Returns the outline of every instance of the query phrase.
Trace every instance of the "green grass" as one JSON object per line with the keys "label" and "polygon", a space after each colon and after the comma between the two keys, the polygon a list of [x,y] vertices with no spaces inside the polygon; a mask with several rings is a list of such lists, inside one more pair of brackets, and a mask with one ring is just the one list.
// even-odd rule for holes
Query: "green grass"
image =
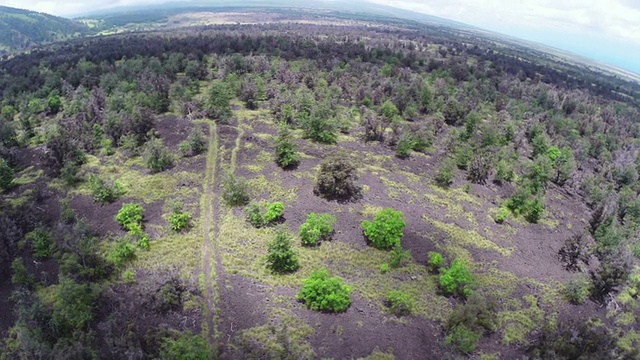
{"label": "green grass", "polygon": [[380,274],[380,265],[388,261],[388,253],[374,248],[356,249],[341,241],[324,242],[319,248],[302,247],[299,239],[295,237],[292,246],[299,255],[301,267],[297,272],[287,275],[274,275],[265,268],[264,261],[266,250],[266,240],[273,236],[275,230],[270,228],[258,229],[248,226],[244,218],[235,215],[230,209],[220,216],[220,231],[218,240],[221,248],[223,264],[227,272],[234,273],[256,279],[268,285],[289,287],[295,289],[300,287],[303,279],[308,277],[312,271],[322,267],[327,267],[331,274],[342,277],[347,285],[353,286],[355,296],[360,296],[383,310],[383,299],[390,290],[399,290],[407,293],[416,299],[415,314],[436,320],[443,320],[449,311],[447,299],[436,294],[437,278],[427,273],[427,268],[412,262],[403,268],[393,269],[384,274]]}
{"label": "green grass", "polygon": [[133,263],[138,267],[151,270],[159,270],[168,268],[177,268],[185,278],[190,277],[200,260],[200,250],[202,243],[202,239],[198,230],[201,226],[197,220],[194,220],[194,225],[190,232],[184,233],[175,233],[169,232],[164,236],[156,240],[151,240],[149,251],[137,251],[137,260]]}
{"label": "green grass", "polygon": [[295,187],[288,188],[282,187],[280,178],[281,176],[279,171],[275,171],[269,179],[263,174],[259,175],[256,177],[248,180],[249,188],[253,190],[255,196],[267,195],[266,200],[271,202],[280,201],[293,202],[297,200],[299,188]]}
{"label": "green grass", "polygon": [[494,251],[505,257],[509,257],[515,249],[513,248],[504,248],[484,237],[474,230],[469,230],[463,229],[454,224],[444,223],[434,219],[430,219],[426,215],[422,218],[431,224],[439,230],[447,234],[449,240],[460,246],[465,247],[472,246],[481,249]]}
{"label": "green grass", "polygon": [[532,331],[540,328],[543,324],[545,312],[537,306],[538,299],[534,296],[529,294],[524,296],[524,300],[528,306],[511,311],[504,311],[498,314],[498,321],[499,325],[502,330],[502,340],[505,345],[510,345],[514,344],[523,345],[528,345],[527,337]]}

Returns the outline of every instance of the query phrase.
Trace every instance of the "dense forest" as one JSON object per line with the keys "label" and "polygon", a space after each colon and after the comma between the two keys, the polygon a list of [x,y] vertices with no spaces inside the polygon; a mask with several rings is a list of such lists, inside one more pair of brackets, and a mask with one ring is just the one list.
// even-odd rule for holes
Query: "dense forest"
{"label": "dense forest", "polygon": [[101,358],[156,359],[261,358],[453,358],[510,359],[523,356],[542,359],[639,359],[638,298],[640,135],[640,85],[561,64],[444,29],[395,22],[372,26],[274,25],[231,25],[81,39],[48,46],[0,61],[0,274],[0,296],[8,306],[0,310],[3,336],[0,359]]}

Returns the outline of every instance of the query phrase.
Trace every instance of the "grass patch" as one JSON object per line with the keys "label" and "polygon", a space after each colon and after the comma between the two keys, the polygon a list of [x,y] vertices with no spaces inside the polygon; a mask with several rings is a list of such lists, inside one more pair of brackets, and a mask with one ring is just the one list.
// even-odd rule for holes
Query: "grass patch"
{"label": "grass patch", "polygon": [[298,194],[298,187],[294,187],[287,189],[281,185],[280,175],[277,171],[272,174],[270,181],[265,175],[260,175],[247,181],[249,188],[254,190],[254,195],[267,194],[268,198],[266,200],[271,202],[283,200],[290,203],[296,201]]}
{"label": "grass patch", "polygon": [[35,171],[33,166],[31,166],[17,174],[13,181],[13,186],[18,186],[25,185],[33,183],[37,180],[44,175],[44,171],[40,169]]}
{"label": "grass patch", "polygon": [[510,345],[515,344],[524,345],[528,345],[527,337],[531,331],[539,328],[543,323],[545,312],[537,306],[538,300],[535,296],[529,294],[524,296],[524,301],[528,304],[528,308],[522,308],[511,311],[504,311],[498,314],[498,321],[502,330],[502,340],[505,345]]}
{"label": "grass patch", "polygon": [[194,229],[187,233],[170,233],[157,240],[153,240],[149,251],[141,251],[137,253],[137,260],[133,263],[137,266],[145,269],[154,270],[164,269],[168,267],[178,269],[183,277],[187,278],[192,276],[194,269],[200,260],[200,249],[202,244],[201,231],[197,229],[201,226],[196,219],[194,221]]}
{"label": "grass patch", "polygon": [[423,216],[423,219],[431,224],[439,230],[445,233],[449,238],[452,241],[456,244],[463,247],[473,246],[480,249],[491,250],[497,252],[503,256],[506,257],[510,256],[514,249],[512,248],[504,248],[487,239],[474,230],[466,230],[459,227],[457,225],[444,223],[437,220],[428,218],[427,216]]}

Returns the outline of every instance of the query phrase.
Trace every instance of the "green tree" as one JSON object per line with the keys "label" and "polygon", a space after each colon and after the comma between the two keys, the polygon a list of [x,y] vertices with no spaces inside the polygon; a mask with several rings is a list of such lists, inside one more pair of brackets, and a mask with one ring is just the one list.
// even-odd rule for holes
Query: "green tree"
{"label": "green tree", "polygon": [[276,138],[275,151],[275,160],[278,165],[284,169],[297,166],[299,163],[299,159],[298,155],[296,151],[296,146],[293,142],[289,130],[286,125],[282,124],[279,130],[278,137]]}
{"label": "green tree", "polygon": [[349,157],[345,151],[336,151],[327,155],[322,161],[316,179],[314,190],[314,194],[331,199],[342,199],[344,200],[358,196],[360,193],[360,189],[355,183],[357,176],[357,170],[353,160]]}
{"label": "green tree", "polygon": [[268,243],[268,253],[266,260],[267,267],[274,273],[289,273],[297,270],[299,266],[298,258],[295,252],[291,247],[290,235],[280,229],[276,234],[275,238]]}
{"label": "green tree", "polygon": [[0,158],[0,191],[4,191],[9,189],[13,186],[14,178],[14,171],[4,159]]}
{"label": "green tree", "polygon": [[60,97],[60,96],[53,94],[48,97],[47,103],[48,107],[50,113],[55,114],[57,114],[62,108],[62,101]]}
{"label": "green tree", "polygon": [[210,87],[206,104],[208,113],[214,119],[225,122],[229,119],[232,113],[231,111],[230,102],[232,95],[230,90],[225,82],[216,81]]}
{"label": "green tree", "polygon": [[163,145],[161,139],[150,139],[145,145],[143,153],[143,157],[145,161],[146,166],[150,169],[152,173],[155,173],[163,171],[173,166],[173,156],[171,152]]}

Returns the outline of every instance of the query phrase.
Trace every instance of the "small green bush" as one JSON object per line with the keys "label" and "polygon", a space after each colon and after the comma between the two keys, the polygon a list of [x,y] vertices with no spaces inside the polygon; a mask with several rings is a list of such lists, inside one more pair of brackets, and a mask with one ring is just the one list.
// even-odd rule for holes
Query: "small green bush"
{"label": "small green bush", "polygon": [[124,203],[115,218],[118,223],[124,228],[129,231],[130,234],[135,235],[142,233],[142,221],[143,217],[142,214],[144,210],[142,206],[138,204],[132,203]]}
{"label": "small green bush", "polygon": [[163,146],[161,139],[150,139],[146,144],[144,148],[143,155],[144,160],[147,167],[153,173],[161,172],[173,166],[173,155],[167,148]]}
{"label": "small green bush", "polygon": [[260,205],[254,202],[250,203],[245,211],[248,220],[253,227],[258,228],[265,226],[265,221]]}
{"label": "small green bush", "polygon": [[297,256],[295,252],[291,247],[289,235],[283,231],[278,231],[275,237],[268,245],[268,254],[266,260],[267,266],[273,273],[287,273],[295,271],[299,268],[299,264]]}
{"label": "small green bush", "polygon": [[382,274],[383,274],[387,273],[390,269],[390,267],[388,263],[384,263],[380,266],[380,270]]}
{"label": "small green bush", "polygon": [[299,233],[303,245],[310,246],[316,246],[322,241],[329,240],[333,233],[334,229],[333,229],[336,219],[332,214],[324,213],[319,215],[315,213],[308,214],[307,221],[300,226]]}
{"label": "small green bush", "polygon": [[451,264],[451,268],[444,269],[439,277],[440,286],[446,294],[459,295],[464,297],[469,296],[472,292],[469,286],[470,286],[473,280],[473,277],[466,264],[461,259],[455,259]]}
{"label": "small green bush", "polygon": [[284,204],[281,202],[275,202],[266,205],[266,212],[264,216],[264,219],[267,224],[272,224],[282,219],[283,214],[284,210]]}
{"label": "small green bush", "polygon": [[172,230],[179,232],[189,228],[192,217],[191,213],[187,212],[177,209],[175,209],[171,214],[169,220],[171,224]]}
{"label": "small green bush", "polygon": [[389,249],[395,246],[399,246],[403,235],[403,229],[406,225],[402,211],[397,211],[390,208],[386,208],[378,212],[375,217],[373,222],[365,220],[362,224],[365,235],[375,247],[382,249]]}
{"label": "small green bush", "polygon": [[111,261],[115,266],[119,267],[126,262],[135,258],[135,248],[127,238],[123,238],[118,240],[111,251],[107,255],[107,260]]}
{"label": "small green bush", "polygon": [[330,277],[326,269],[322,268],[313,272],[308,279],[303,280],[303,286],[297,296],[297,298],[304,302],[308,307],[314,310],[333,312],[339,312],[344,310],[351,304],[350,295],[352,288],[344,284],[341,279],[334,277]]}
{"label": "small green bush", "polygon": [[299,163],[299,159],[296,150],[296,146],[293,142],[289,131],[286,125],[281,125],[278,135],[276,139],[275,152],[275,160],[278,165],[284,169],[297,166]]}
{"label": "small green bush", "polygon": [[506,208],[501,206],[498,210],[498,211],[495,217],[495,222],[500,224],[502,223],[509,217],[510,213],[509,209]]}
{"label": "small green bush", "polygon": [[102,204],[115,202],[114,201],[123,193],[118,183],[115,183],[111,181],[98,176],[92,173],[89,177],[89,186],[95,201]]}
{"label": "small green bush", "polygon": [[241,177],[236,176],[232,173],[228,173],[225,178],[223,182],[222,197],[225,203],[229,206],[234,207],[247,205],[249,202],[249,193],[248,186],[245,179]]}
{"label": "small green bush", "polygon": [[206,137],[204,135],[202,131],[199,127],[195,126],[191,131],[186,141],[187,141],[192,155],[197,155],[203,152],[207,149]]}
{"label": "small green bush", "polygon": [[61,200],[60,204],[61,208],[61,213],[60,218],[63,223],[67,224],[71,224],[75,222],[76,220],[76,216],[73,210],[70,206],[68,200],[64,199],[65,200]]}
{"label": "small green bush", "polygon": [[452,346],[461,351],[467,353],[473,352],[476,348],[479,340],[482,334],[480,332],[467,328],[465,325],[461,324],[452,329],[445,338],[445,343]]}
{"label": "small green bush", "polygon": [[398,268],[406,265],[412,258],[411,250],[403,250],[400,245],[396,245],[391,252],[390,255],[389,265],[394,268]]}
{"label": "small green bush", "polygon": [[14,259],[11,266],[13,274],[12,273],[11,281],[13,284],[23,286],[30,286],[35,283],[35,279],[33,275],[28,273],[28,272],[21,257],[19,257]]}
{"label": "small green bush", "polygon": [[33,256],[37,258],[46,258],[50,257],[54,249],[53,235],[48,231],[42,228],[38,228],[33,231],[27,234],[26,237],[31,243],[33,250]]}
{"label": "small green bush", "polygon": [[170,337],[165,338],[161,346],[161,350],[160,357],[165,360],[208,360],[212,358],[212,353],[206,340],[202,336],[189,333],[191,332],[187,332],[174,339]]}
{"label": "small green bush", "polygon": [[565,285],[564,294],[567,299],[571,302],[575,304],[581,304],[585,302],[591,293],[592,289],[592,285],[590,280],[583,276],[579,276],[572,279]]}
{"label": "small green bush", "polygon": [[409,157],[410,154],[413,149],[416,145],[416,142],[412,137],[405,135],[401,137],[396,146],[396,156],[403,159]]}
{"label": "small green bush", "polygon": [[513,180],[515,176],[513,169],[513,165],[508,160],[499,160],[496,166],[496,172],[495,179],[499,182],[509,182]]}
{"label": "small green bush", "polygon": [[410,295],[403,292],[394,290],[390,292],[386,295],[386,299],[387,305],[390,309],[396,316],[409,315],[413,310],[414,304],[413,300]]}
{"label": "small green bush", "polygon": [[9,189],[13,186],[14,178],[14,171],[4,159],[0,158],[0,191],[4,191]]}
{"label": "small green bush", "polygon": [[441,163],[436,174],[434,179],[437,184],[442,187],[446,187],[450,186],[453,182],[455,176],[456,170],[456,166],[455,161],[451,158],[445,158]]}
{"label": "small green bush", "polygon": [[435,273],[439,271],[444,265],[444,259],[442,255],[440,253],[436,252],[429,252],[428,255],[428,263],[429,271],[433,273]]}

